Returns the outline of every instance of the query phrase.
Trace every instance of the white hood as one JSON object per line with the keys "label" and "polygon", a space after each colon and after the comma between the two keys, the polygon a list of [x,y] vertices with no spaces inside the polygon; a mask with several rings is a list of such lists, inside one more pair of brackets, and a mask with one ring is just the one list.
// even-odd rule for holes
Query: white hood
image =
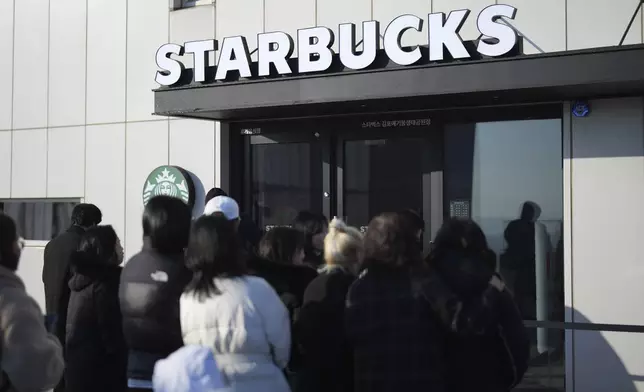
{"label": "white hood", "polygon": [[194,392],[228,392],[229,390],[223,377],[218,368],[211,350],[209,348],[193,345],[183,347],[172,354],[168,358],[158,361],[155,366],[153,378],[153,386],[155,392],[173,392],[177,391]]}

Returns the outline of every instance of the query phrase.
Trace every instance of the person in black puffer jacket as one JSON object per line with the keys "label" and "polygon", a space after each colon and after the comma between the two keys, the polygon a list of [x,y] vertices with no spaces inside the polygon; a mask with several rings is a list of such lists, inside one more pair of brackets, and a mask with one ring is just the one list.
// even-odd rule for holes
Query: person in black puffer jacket
{"label": "person in black puffer jacket", "polygon": [[[317,277],[317,271],[309,266],[304,265],[305,251],[305,238],[304,234],[292,228],[284,227],[277,227],[266,233],[260,242],[257,256],[250,256],[247,263],[251,273],[264,279],[271,285],[280,297],[288,310],[291,321],[291,327],[296,321],[303,302],[304,292],[311,281]],[[301,358],[298,348],[298,338],[296,332],[292,327],[291,339],[291,356],[289,364],[289,371],[296,371],[300,365]],[[288,378],[293,380],[292,374]]]}
{"label": "person in black puffer jacket", "polygon": [[102,392],[124,392],[127,387],[126,373],[127,363],[127,349],[123,335],[121,314],[119,306],[118,293],[121,270],[120,265],[123,259],[123,249],[112,226],[98,226],[87,230],[83,236],[77,252],[73,255],[71,263],[72,276],[69,282],[71,292],[68,310],[66,333],[66,355],[65,392],[83,392],[87,391]]}
{"label": "person in black puffer jacket", "polygon": [[122,274],[119,294],[121,310],[123,315],[123,330],[129,351],[128,362],[128,384],[131,390],[148,390],[152,388],[151,382],[154,366],[157,360],[164,358],[183,346],[180,322],[179,298],[192,277],[184,262],[184,251],[189,237],[191,221],[191,212],[189,207],[179,199],[163,196],[158,196],[151,199],[145,207],[143,218],[143,227],[144,243],[143,249],[126,263]]}
{"label": "person in black puffer jacket", "polygon": [[348,226],[342,221],[335,217],[329,226],[329,231],[324,241],[325,267],[320,270],[320,274],[310,283],[305,292],[302,306],[294,329],[302,355],[302,363],[297,379],[297,391],[310,392],[353,392],[353,357],[351,348],[344,335],[344,311],[347,291],[356,278],[355,274],[358,268],[358,261],[362,252],[363,238],[362,233],[356,228]]}
{"label": "person in black puffer jacket", "polygon": [[[451,325],[446,337],[447,392],[475,391],[480,392],[498,392],[509,391],[520,382],[528,366],[529,354],[529,338],[518,309],[511,294],[494,270],[496,257],[488,247],[485,236],[479,226],[470,220],[453,219],[446,222],[439,231],[434,242],[434,247],[427,260],[430,268],[447,286],[463,304],[469,304],[469,311],[476,319],[476,325],[463,326]],[[442,296],[436,295],[433,302],[436,312],[450,312],[449,301],[437,302]]]}
{"label": "person in black puffer jacket", "polygon": [[423,264],[419,241],[415,233],[409,228],[401,214],[393,213],[384,213],[372,219],[364,236],[364,254],[361,266],[363,270],[359,277],[350,287],[347,295],[344,319],[346,337],[353,350],[354,366],[354,392],[390,392],[394,391],[417,392],[446,392],[444,356],[444,332],[438,316],[432,310],[425,299],[419,295],[414,280],[415,271],[421,268]]}

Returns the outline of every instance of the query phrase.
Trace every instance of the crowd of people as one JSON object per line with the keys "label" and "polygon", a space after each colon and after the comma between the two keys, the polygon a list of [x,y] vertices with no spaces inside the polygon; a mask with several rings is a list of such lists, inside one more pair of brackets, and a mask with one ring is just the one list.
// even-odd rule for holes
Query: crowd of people
{"label": "crowd of people", "polygon": [[498,392],[511,390],[524,377],[529,357],[529,339],[514,299],[495,268],[483,231],[471,220],[449,219],[438,232],[427,257],[423,257],[423,220],[413,211],[385,212],[373,218],[364,234],[336,218],[329,222],[323,215],[302,211],[290,227],[275,227],[263,234],[250,218],[240,213],[238,203],[218,188],[207,194],[204,215],[193,221],[191,209],[181,200],[160,195],[148,201],[143,214],[143,248],[123,265],[123,247],[113,227],[102,224],[101,211],[94,205],[80,204],[73,210],[72,228],[46,245],[43,274],[46,298],[45,318],[16,274],[22,244],[12,219],[0,213],[0,332],[2,381],[0,391],[109,391],[352,392],[409,391],[456,392],[467,391]]}

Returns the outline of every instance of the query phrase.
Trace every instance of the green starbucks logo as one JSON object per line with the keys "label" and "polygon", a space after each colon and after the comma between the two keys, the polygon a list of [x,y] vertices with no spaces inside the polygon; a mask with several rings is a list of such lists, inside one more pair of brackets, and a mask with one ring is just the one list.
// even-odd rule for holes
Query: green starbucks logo
{"label": "green starbucks logo", "polygon": [[145,183],[143,191],[143,202],[145,206],[152,197],[163,195],[180,199],[185,203],[191,207],[194,205],[194,196],[195,192],[193,183],[189,173],[180,167],[172,166],[162,166],[155,169],[148,177]]}

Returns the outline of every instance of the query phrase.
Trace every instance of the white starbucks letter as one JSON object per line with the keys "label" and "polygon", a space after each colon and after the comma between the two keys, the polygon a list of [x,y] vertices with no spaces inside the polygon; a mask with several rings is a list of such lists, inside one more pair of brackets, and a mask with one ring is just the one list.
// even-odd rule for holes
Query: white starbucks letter
{"label": "white starbucks letter", "polygon": [[380,46],[379,31],[379,22],[375,21],[367,21],[362,23],[363,35],[363,49],[362,53],[356,54],[355,50],[356,44],[356,27],[354,23],[340,24],[339,29],[339,44],[340,60],[344,66],[351,69],[358,70],[366,68],[372,64],[376,58],[377,52]]}
{"label": "white starbucks letter", "polygon": [[470,12],[470,10],[465,9],[461,10],[452,11],[446,19],[444,13],[437,13],[429,14],[428,21],[429,29],[429,55],[430,61],[437,61],[444,60],[444,49],[448,50],[452,58],[457,59],[462,59],[469,58],[470,56],[459,34],[459,32]]}
{"label": "white starbucks letter", "polygon": [[[479,15],[477,21],[477,26],[482,36],[478,44],[477,50],[480,54],[493,57],[505,55],[513,49],[518,39],[517,34],[514,29],[497,21],[503,16],[513,20],[516,15],[517,9],[508,5],[493,5],[484,9]],[[498,39],[498,43],[485,43],[483,37],[489,37]]]}
{"label": "white starbucks letter", "polygon": [[246,78],[251,77],[250,62],[251,62],[248,47],[245,38],[240,36],[224,38],[220,52],[219,60],[217,66],[215,80],[225,80],[229,71],[239,71],[241,77]]}
{"label": "white starbucks letter", "polygon": [[270,73],[270,65],[273,64],[280,75],[285,74],[291,74],[292,71],[287,61],[292,55],[294,47],[294,43],[291,36],[283,32],[271,32],[258,35],[258,54],[259,76],[268,76]]}
{"label": "white starbucks letter", "polygon": [[[316,27],[298,30],[298,73],[325,71],[331,66],[333,58],[333,53],[331,47],[334,41],[334,35],[332,31],[325,27]],[[312,55],[318,55],[318,59],[312,59]]]}
{"label": "white starbucks letter", "polygon": [[216,45],[216,41],[211,39],[211,40],[196,41],[186,42],[184,45],[185,49],[185,53],[192,53],[194,61],[194,82],[205,82],[205,72],[207,67],[209,66],[208,61],[208,52],[215,50]]}
{"label": "white starbucks letter", "polygon": [[421,50],[417,47],[410,51],[406,51],[401,48],[401,39],[403,34],[410,29],[414,29],[418,31],[422,31],[422,19],[414,15],[403,15],[394,19],[387,27],[383,38],[385,52],[391,60],[400,65],[412,65],[422,58]]}
{"label": "white starbucks letter", "polygon": [[185,68],[184,67],[183,63],[177,60],[170,58],[171,53],[182,57],[185,49],[179,45],[170,43],[161,46],[156,53],[156,64],[161,70],[156,72],[155,81],[162,86],[171,86],[179,81]]}

